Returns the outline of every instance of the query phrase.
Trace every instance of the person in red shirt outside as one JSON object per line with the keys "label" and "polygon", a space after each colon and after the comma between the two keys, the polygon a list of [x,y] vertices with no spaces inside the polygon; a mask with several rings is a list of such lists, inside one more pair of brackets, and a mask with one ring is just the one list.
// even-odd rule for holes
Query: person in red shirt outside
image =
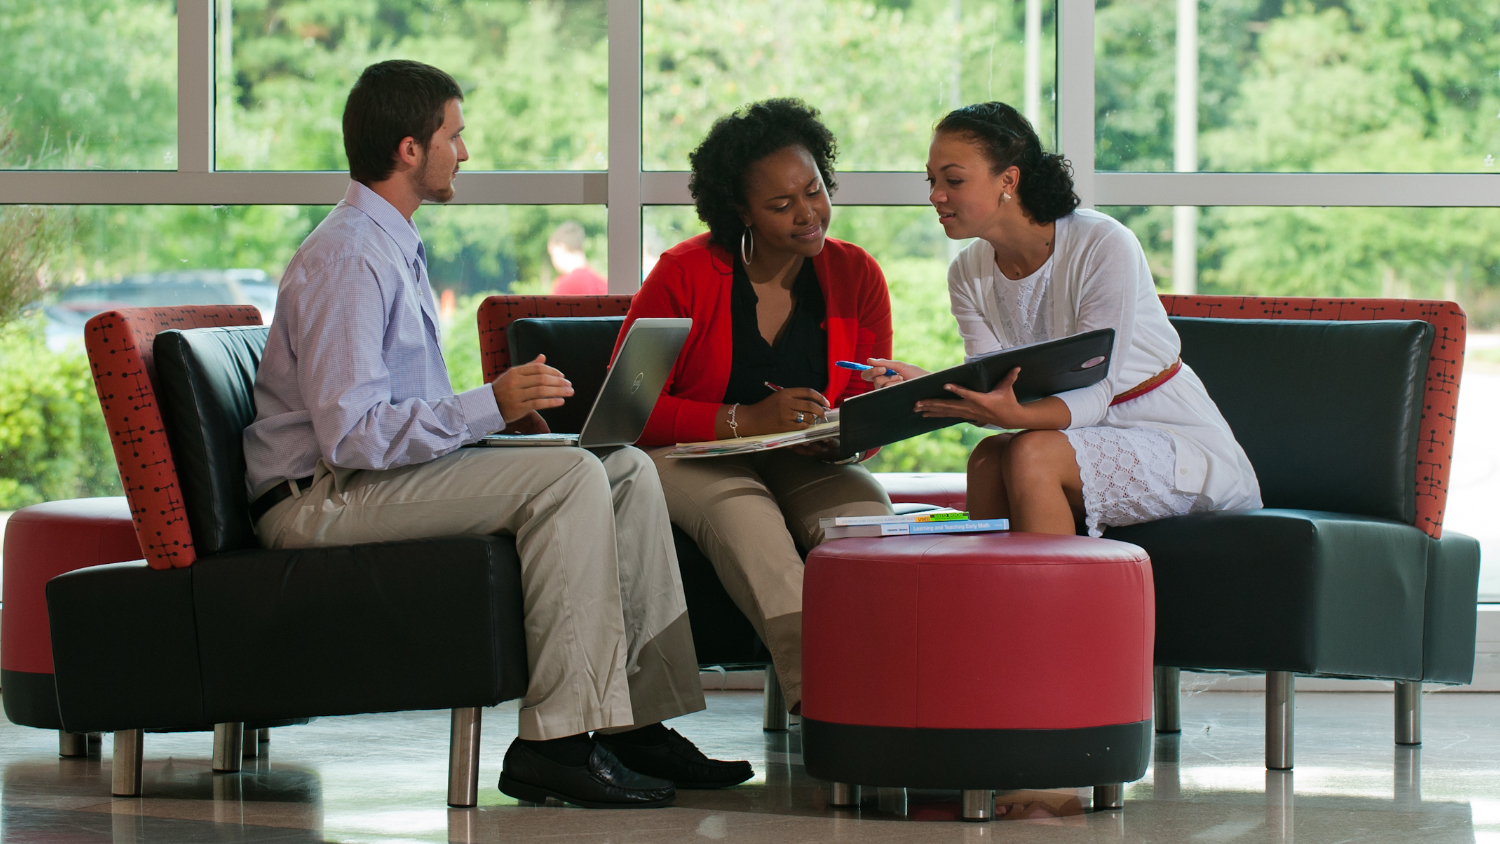
{"label": "person in red shirt outside", "polygon": [[551,291],[551,295],[605,295],[608,291],[606,279],[589,266],[584,247],[585,232],[580,223],[570,220],[560,225],[549,238],[547,248],[553,266],[560,275],[555,279]]}
{"label": "person in red shirt outside", "polygon": [[656,461],[672,521],[694,538],[769,650],[789,709],[798,711],[801,692],[802,554],[823,542],[820,517],[890,515],[890,500],[871,472],[851,461],[834,462],[837,445],[824,441],[754,454],[693,459],[667,459],[673,444],[806,429],[848,397],[871,390],[872,385],[834,362],[886,357],[892,342],[890,302],[884,276],[874,259],[858,246],[827,237],[836,142],[813,109],[792,98],[755,103],[717,121],[691,157],[691,189],[699,217],[710,230],[663,252],[633,301],[620,337],[641,317],[691,317],[691,331],[639,443]]}

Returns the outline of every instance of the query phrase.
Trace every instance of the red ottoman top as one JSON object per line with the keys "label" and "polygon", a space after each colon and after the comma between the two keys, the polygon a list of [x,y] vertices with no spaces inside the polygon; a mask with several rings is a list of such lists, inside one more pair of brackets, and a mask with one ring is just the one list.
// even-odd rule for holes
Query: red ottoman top
{"label": "red ottoman top", "polygon": [[53,667],[45,589],[46,582],[59,574],[90,566],[142,559],[141,553],[127,501],[123,496],[55,501],[34,505],[15,512],[6,521],[3,554],[3,613],[0,626],[0,669],[41,674],[53,674]]}
{"label": "red ottoman top", "polygon": [[1139,547],[1111,540],[1023,533],[999,533],[962,536],[921,536],[834,540],[810,553],[805,572],[803,626],[803,717],[838,724],[959,729],[1068,729],[1140,722],[1151,718],[1154,621],[1154,596],[1149,557]]}

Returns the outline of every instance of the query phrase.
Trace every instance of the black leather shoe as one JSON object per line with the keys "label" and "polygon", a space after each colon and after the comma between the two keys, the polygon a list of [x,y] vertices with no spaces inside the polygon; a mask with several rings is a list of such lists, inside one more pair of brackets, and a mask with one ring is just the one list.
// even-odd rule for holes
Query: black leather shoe
{"label": "black leather shoe", "polygon": [[671,782],[640,774],[626,767],[605,747],[596,744],[585,765],[576,767],[566,766],[548,759],[516,740],[509,748],[505,756],[499,786],[500,791],[519,800],[542,803],[549,797],[587,808],[651,808],[667,806],[675,800],[676,792]]}
{"label": "black leather shoe", "polygon": [[746,781],[755,775],[749,761],[725,761],[709,759],[690,741],[674,730],[666,729],[667,739],[659,744],[645,746],[628,742],[613,735],[595,733],[595,739],[599,746],[607,748],[631,770],[670,781],[681,789],[714,789],[730,787]]}

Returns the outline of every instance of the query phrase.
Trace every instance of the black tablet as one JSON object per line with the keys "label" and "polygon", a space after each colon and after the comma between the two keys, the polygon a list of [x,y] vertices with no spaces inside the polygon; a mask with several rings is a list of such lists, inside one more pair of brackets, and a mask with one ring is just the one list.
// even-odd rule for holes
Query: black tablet
{"label": "black tablet", "polygon": [[848,399],[840,407],[840,451],[845,457],[965,421],[957,418],[926,418],[912,409],[921,400],[955,398],[944,386],[951,383],[981,392],[989,392],[1016,366],[1021,368],[1014,390],[1021,403],[1092,385],[1107,376],[1114,339],[1113,329],[1101,329],[1054,340],[1014,347],[942,371]]}

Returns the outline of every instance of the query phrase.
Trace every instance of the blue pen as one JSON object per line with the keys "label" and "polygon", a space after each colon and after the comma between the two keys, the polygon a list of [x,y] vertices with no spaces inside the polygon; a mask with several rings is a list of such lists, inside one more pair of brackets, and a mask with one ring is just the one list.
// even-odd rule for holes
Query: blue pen
{"label": "blue pen", "polygon": [[[874,367],[849,361],[836,361],[835,366],[860,372],[875,368]],[[894,370],[886,367],[884,375],[893,376],[899,374]]]}

